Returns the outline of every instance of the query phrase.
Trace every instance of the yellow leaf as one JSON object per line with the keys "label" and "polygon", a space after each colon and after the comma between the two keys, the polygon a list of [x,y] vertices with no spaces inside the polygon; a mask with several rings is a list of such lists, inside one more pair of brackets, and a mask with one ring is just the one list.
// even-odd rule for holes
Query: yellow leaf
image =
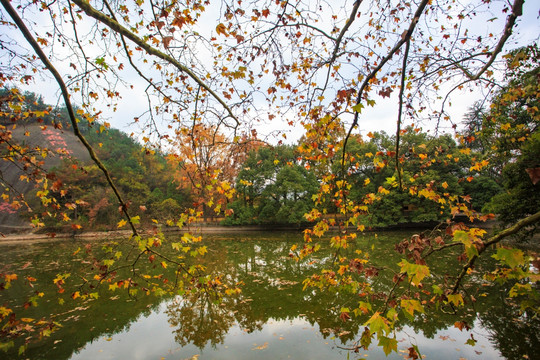
{"label": "yellow leaf", "polygon": [[216,26],[216,31],[218,35],[221,34],[228,36],[227,32],[226,31],[226,26],[222,23],[221,23]]}
{"label": "yellow leaf", "polygon": [[126,225],[127,223],[127,221],[123,219],[122,220],[118,222],[117,227],[120,228]]}
{"label": "yellow leaf", "polygon": [[507,124],[502,124],[501,126],[501,130],[505,131],[509,129],[510,129],[511,125],[510,123],[505,123]]}

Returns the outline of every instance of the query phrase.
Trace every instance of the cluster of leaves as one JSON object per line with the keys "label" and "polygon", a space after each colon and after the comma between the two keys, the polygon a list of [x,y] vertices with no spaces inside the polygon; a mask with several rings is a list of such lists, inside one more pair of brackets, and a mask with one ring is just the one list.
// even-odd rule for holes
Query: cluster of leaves
{"label": "cluster of leaves", "polygon": [[[458,135],[462,145],[456,146],[450,138],[441,137],[429,140],[425,136],[406,129],[401,134],[401,152],[397,154],[390,151],[398,147],[389,146],[386,152],[369,153],[381,174],[391,164],[390,171],[383,175],[388,183],[378,186],[378,193],[361,194],[353,200],[355,190],[368,187],[374,177],[365,172],[370,170],[360,160],[368,151],[344,153],[343,168],[365,173],[366,181],[348,185],[346,176],[339,177],[334,186],[332,182],[323,183],[319,195],[323,202],[325,192],[345,218],[331,222],[314,212],[313,218],[319,221],[313,230],[305,230],[305,237],[309,244],[328,230],[328,225],[339,225],[342,232],[330,240],[337,249],[346,249],[356,236],[346,228],[352,224],[362,231],[364,226],[357,221],[368,214],[369,205],[378,201],[384,206],[384,195],[398,204],[403,191],[412,197],[405,201],[414,203],[425,198],[438,204],[431,210],[440,211],[444,218],[450,215],[465,214],[471,221],[485,220],[490,217],[475,212],[468,204],[477,192],[483,201],[475,203],[475,208],[496,209],[502,221],[513,225],[490,236],[486,236],[486,231],[460,223],[448,223],[444,230],[414,236],[397,245],[395,249],[405,257],[399,264],[399,271],[393,273],[393,286],[382,292],[374,291],[369,279],[389,270],[370,266],[366,254],[355,258],[337,256],[333,269],[326,270],[306,280],[304,286],[322,289],[329,287],[352,292],[368,299],[360,301],[356,308],[343,307],[341,318],[348,322],[353,314],[366,325],[365,332],[352,350],[369,347],[375,334],[386,354],[397,350],[397,342],[393,334],[396,322],[402,317],[414,318],[422,315],[428,307],[456,309],[477,301],[470,295],[465,278],[482,276],[485,280],[508,284],[508,304],[518,305],[523,316],[537,317],[540,309],[538,254],[504,246],[498,248],[492,257],[500,263],[494,271],[475,275],[475,264],[478,258],[507,237],[528,230],[527,240],[534,239],[540,218],[538,192],[538,180],[533,170],[539,167],[540,150],[538,146],[538,65],[521,67],[518,76],[513,78],[515,62],[527,61],[537,63],[536,46],[512,52],[508,67],[509,83],[500,90],[493,99],[490,111],[483,115],[481,126],[472,134]],[[461,249],[458,259],[462,264],[455,267],[453,275],[434,281],[429,266],[433,256],[457,247]],[[310,244],[295,254],[300,258],[317,251],[319,246]],[[467,147],[468,143],[475,143],[477,137],[490,146]],[[418,349],[413,346],[409,349],[412,358],[419,358]],[[382,299],[384,304],[376,308],[372,306],[373,299]],[[465,329],[469,326],[462,321],[456,321],[456,328]],[[479,180],[479,185],[487,179],[494,185],[470,186]],[[354,140],[350,138],[347,149],[354,149]],[[491,196],[487,197],[482,192],[492,188]],[[467,343],[474,346],[476,340],[472,337]],[[389,207],[385,207],[385,215],[393,210]],[[429,210],[429,204],[423,203],[421,207]],[[385,161],[385,156],[398,162]],[[413,141],[416,136],[421,142]]]}

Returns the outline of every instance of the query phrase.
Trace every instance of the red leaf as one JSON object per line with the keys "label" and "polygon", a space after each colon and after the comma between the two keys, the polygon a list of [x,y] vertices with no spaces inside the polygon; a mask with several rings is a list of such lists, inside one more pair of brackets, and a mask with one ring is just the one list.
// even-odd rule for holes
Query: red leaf
{"label": "red leaf", "polygon": [[342,312],[339,317],[340,317],[341,320],[345,322],[350,319],[350,317],[349,313],[345,312]]}
{"label": "red leaf", "polygon": [[534,186],[535,185],[540,181],[540,168],[527,168],[525,170],[531,179],[531,180]]}
{"label": "red leaf", "polygon": [[171,36],[165,36],[162,41],[164,45],[165,48],[168,48],[170,43],[174,38]]}

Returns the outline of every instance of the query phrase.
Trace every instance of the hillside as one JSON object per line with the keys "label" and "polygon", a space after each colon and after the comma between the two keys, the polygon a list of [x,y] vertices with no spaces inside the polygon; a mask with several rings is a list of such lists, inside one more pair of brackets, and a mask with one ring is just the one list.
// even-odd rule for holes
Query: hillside
{"label": "hillside", "polygon": [[[29,218],[37,216],[47,232],[53,232],[77,230],[115,230],[117,222],[121,220],[116,198],[107,184],[102,173],[91,160],[89,154],[77,137],[69,130],[69,126],[55,126],[49,121],[18,122],[16,127],[3,120],[2,136],[6,139],[0,169],[4,193],[9,193],[12,202],[15,198],[16,206],[5,200],[0,206],[0,232],[8,233],[33,231]],[[178,190],[173,177],[173,171],[162,154],[145,152],[141,145],[119,130],[113,129],[102,131],[97,127],[82,127],[83,133],[109,171],[122,196],[129,202],[133,216],[146,214],[146,218],[152,217],[171,218],[173,214],[177,214],[192,200],[184,190]],[[43,171],[47,173],[48,188],[44,201],[35,195],[42,190],[43,184],[36,184],[32,179],[35,174]],[[23,195],[30,208],[17,205],[24,203],[17,198],[19,194]],[[21,151],[11,150],[10,143],[20,147]],[[58,118],[56,123],[67,124],[64,118]]]}
{"label": "hillside", "polygon": [[[24,145],[28,145],[32,149],[42,149],[46,148],[50,150],[40,166],[44,169],[48,171],[61,165],[64,160],[71,159],[84,163],[90,160],[88,153],[77,137],[70,131],[56,129],[52,126],[36,124],[27,124],[10,129],[14,142]],[[29,194],[35,187],[34,183],[22,180],[20,176],[27,173],[20,164],[9,161],[2,161],[0,164],[0,173],[4,182],[11,185],[15,191],[25,195]],[[4,206],[0,212],[0,231],[5,233],[22,231],[31,229],[28,219],[21,217],[19,213]]]}

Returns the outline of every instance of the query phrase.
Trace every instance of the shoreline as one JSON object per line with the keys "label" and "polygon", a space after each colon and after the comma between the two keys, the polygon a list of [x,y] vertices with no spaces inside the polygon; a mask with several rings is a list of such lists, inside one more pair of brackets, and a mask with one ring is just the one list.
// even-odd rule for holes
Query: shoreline
{"label": "shoreline", "polygon": [[[99,240],[107,238],[125,239],[130,237],[132,234],[131,230],[105,230],[103,231],[66,232],[53,233],[41,233],[25,232],[4,234],[0,232],[0,246],[5,245],[28,244],[66,240]],[[240,226],[226,226],[214,224],[200,224],[191,225],[181,229],[174,227],[163,227],[159,229],[155,227],[139,229],[140,235],[151,235],[159,230],[166,234],[190,232],[195,234],[200,233],[230,233],[249,232],[272,231],[301,231],[310,227],[306,226],[262,225]],[[400,226],[391,226],[384,228],[378,228],[366,229],[364,232],[422,229],[427,229],[431,227],[424,224],[408,224],[409,226],[403,224]],[[485,223],[475,225],[485,229],[491,229],[495,227],[498,221],[492,220]],[[330,231],[337,230],[330,228]]]}
{"label": "shoreline", "polygon": [[[1,234],[0,239],[0,245],[32,244],[36,243],[57,241],[73,239],[74,240],[101,240],[109,237],[118,239],[123,238],[129,238],[133,233],[129,230],[111,230],[109,231],[90,231],[73,234],[74,233],[55,233],[53,237],[48,233],[21,233]],[[244,226],[231,226],[209,225],[203,225],[201,226],[194,226],[186,227],[182,229],[172,228],[160,229],[164,234],[189,232],[196,233],[229,233],[248,232],[271,231],[297,231],[302,229],[291,227],[280,227]],[[150,235],[159,229],[139,229],[140,235]]]}

